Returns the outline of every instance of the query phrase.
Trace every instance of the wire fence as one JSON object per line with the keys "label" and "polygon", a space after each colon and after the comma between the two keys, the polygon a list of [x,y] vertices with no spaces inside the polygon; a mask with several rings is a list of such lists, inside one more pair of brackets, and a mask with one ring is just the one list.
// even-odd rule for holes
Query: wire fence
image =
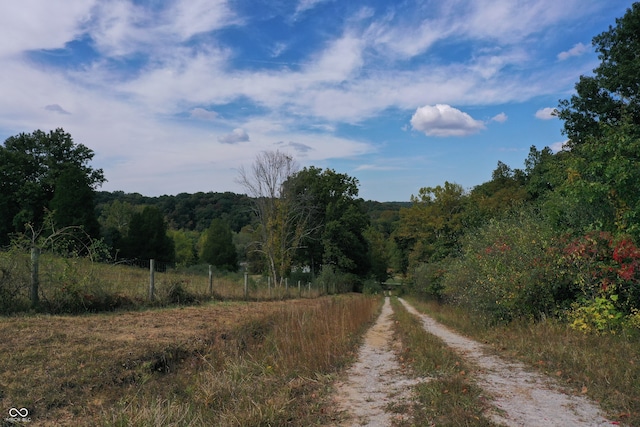
{"label": "wire fence", "polygon": [[36,269],[34,277],[34,261],[27,253],[9,252],[0,253],[0,301],[0,312],[22,311],[33,305],[34,280],[36,280],[37,304],[46,311],[57,312],[105,311],[124,307],[189,303],[213,299],[226,300],[268,300],[290,298],[314,298],[326,292],[310,282],[297,281],[291,284],[288,279],[275,287],[267,277],[242,273],[220,275],[211,266],[185,271],[174,269],[170,265],[152,260],[136,260],[111,264],[96,262],[81,257],[65,258],[49,254],[41,254],[35,263]]}

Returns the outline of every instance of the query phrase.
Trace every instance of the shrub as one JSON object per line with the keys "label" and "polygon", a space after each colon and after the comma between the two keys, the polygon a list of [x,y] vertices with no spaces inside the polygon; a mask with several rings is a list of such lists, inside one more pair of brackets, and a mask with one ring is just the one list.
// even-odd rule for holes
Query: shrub
{"label": "shrub", "polygon": [[623,235],[615,237],[609,232],[594,231],[569,241],[565,246],[562,260],[564,269],[580,293],[580,298],[573,305],[568,314],[572,327],[585,332],[596,332],[601,333],[617,331],[622,327],[625,315],[633,324],[633,317],[640,305],[640,250],[629,236]]}
{"label": "shrub", "polygon": [[540,318],[554,311],[556,296],[560,293],[556,274],[553,268],[556,260],[552,231],[537,214],[525,211],[509,215],[499,220],[492,220],[482,227],[466,235],[463,239],[463,251],[461,256],[442,276],[443,295],[471,309],[488,314],[494,321],[509,321],[517,317]]}

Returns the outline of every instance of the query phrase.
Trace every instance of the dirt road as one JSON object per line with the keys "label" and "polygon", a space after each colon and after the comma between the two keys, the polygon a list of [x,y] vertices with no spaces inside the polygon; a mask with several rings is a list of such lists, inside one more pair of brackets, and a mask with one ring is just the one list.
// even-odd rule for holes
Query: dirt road
{"label": "dirt road", "polygon": [[[480,368],[476,378],[477,383],[493,396],[493,405],[496,410],[487,415],[496,423],[507,426],[545,427],[556,426],[588,427],[611,426],[612,422],[605,419],[598,407],[584,397],[571,395],[563,391],[552,379],[533,372],[520,363],[504,360],[491,354],[483,345],[453,332],[426,315],[419,313],[405,301],[400,299],[406,309],[421,319],[426,330],[438,337],[472,363]],[[348,378],[344,383],[338,384],[337,405],[352,417],[343,425],[364,426],[390,426],[397,415],[384,411],[390,403],[410,399],[410,386],[420,380],[410,380],[401,370],[392,348],[392,309],[387,296],[380,317],[367,334],[356,364],[350,369]]]}

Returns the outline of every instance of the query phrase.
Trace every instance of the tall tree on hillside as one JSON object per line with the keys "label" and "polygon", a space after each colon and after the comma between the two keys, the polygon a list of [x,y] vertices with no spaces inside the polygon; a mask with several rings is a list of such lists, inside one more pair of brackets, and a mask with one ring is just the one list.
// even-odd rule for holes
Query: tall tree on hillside
{"label": "tall tree on hillside", "polygon": [[231,230],[228,224],[224,221],[220,219],[213,219],[210,226],[205,232],[201,255],[202,260],[221,269],[234,272],[238,270],[238,258]]}
{"label": "tall tree on hillside", "polygon": [[308,232],[308,211],[284,185],[288,178],[298,171],[298,165],[290,155],[279,151],[267,151],[258,155],[250,170],[241,167],[238,182],[242,185],[253,200],[255,214],[259,224],[259,241],[255,242],[255,249],[264,255],[267,261],[270,276],[275,283],[280,283],[290,270],[295,253],[300,247],[301,240]]}
{"label": "tall tree on hillside", "polygon": [[604,130],[603,125],[619,125],[625,116],[627,121],[636,126],[640,125],[640,53],[640,2],[634,2],[623,17],[616,20],[616,27],[610,26],[608,30],[593,38],[592,43],[599,55],[600,65],[594,69],[594,76],[581,76],[575,87],[577,93],[569,99],[560,101],[558,109],[558,117],[564,121],[564,131],[569,138],[570,146],[583,143],[590,137],[602,137]]}
{"label": "tall tree on hillside", "polygon": [[[37,228],[41,226],[46,212],[56,192],[57,183],[69,183],[70,175],[60,181],[61,175],[73,169],[76,176],[75,182],[81,174],[82,187],[86,186],[93,190],[105,181],[103,171],[89,166],[94,154],[92,150],[81,144],[75,144],[71,136],[62,129],[57,129],[48,133],[38,130],[30,134],[23,133],[8,138],[0,148],[0,245],[8,243],[10,233],[24,231],[24,225],[28,223]],[[72,211],[63,206],[65,201],[60,195],[56,203],[57,210]],[[89,229],[93,228],[93,224],[72,224],[85,226]],[[65,190],[60,188],[58,194]],[[69,198],[65,202],[72,202]]]}

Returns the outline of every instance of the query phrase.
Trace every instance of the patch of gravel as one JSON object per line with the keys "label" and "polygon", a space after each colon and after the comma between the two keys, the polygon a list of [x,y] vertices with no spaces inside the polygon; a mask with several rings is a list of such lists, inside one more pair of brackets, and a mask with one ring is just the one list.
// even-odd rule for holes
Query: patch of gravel
{"label": "patch of gravel", "polygon": [[495,411],[489,414],[493,421],[507,426],[546,427],[557,426],[588,427],[609,426],[614,424],[605,418],[597,405],[582,396],[573,395],[564,391],[550,378],[541,374],[532,372],[521,363],[505,360],[490,354],[487,348],[481,344],[451,331],[428,316],[418,312],[404,300],[400,300],[407,310],[421,319],[426,330],[441,339],[465,358],[478,366],[481,370],[477,374],[478,385],[483,388],[494,397],[493,403],[499,411]]}
{"label": "patch of gravel", "polygon": [[380,315],[375,324],[369,330],[365,336],[364,343],[360,349],[358,360],[347,372],[348,380],[336,384],[337,394],[334,398],[339,410],[343,411],[350,417],[340,426],[375,426],[386,427],[392,424],[393,419],[402,419],[403,415],[388,412],[388,406],[395,404],[409,403],[411,387],[421,380],[412,379],[405,375],[394,353],[392,343],[392,321],[391,316],[393,312],[388,298],[386,298]]}

